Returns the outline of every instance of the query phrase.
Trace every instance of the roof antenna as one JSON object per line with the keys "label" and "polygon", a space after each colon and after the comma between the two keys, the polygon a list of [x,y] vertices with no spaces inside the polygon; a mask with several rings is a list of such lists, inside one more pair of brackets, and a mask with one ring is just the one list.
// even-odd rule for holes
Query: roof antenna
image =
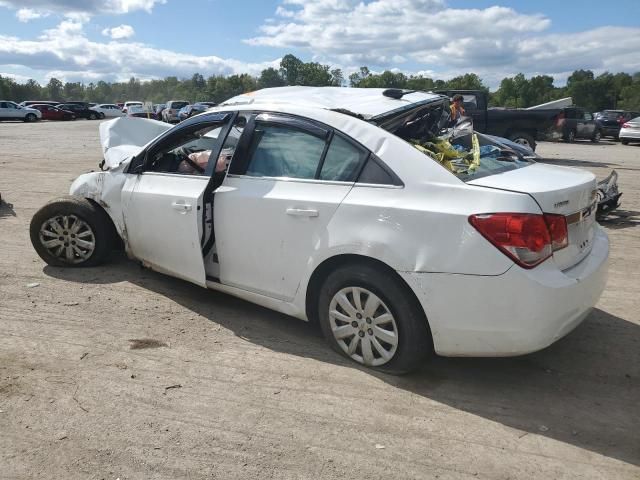
{"label": "roof antenna", "polygon": [[401,99],[404,95],[416,92],[416,90],[404,90],[396,88],[388,88],[390,89],[385,89],[382,93],[384,96],[395,99]]}

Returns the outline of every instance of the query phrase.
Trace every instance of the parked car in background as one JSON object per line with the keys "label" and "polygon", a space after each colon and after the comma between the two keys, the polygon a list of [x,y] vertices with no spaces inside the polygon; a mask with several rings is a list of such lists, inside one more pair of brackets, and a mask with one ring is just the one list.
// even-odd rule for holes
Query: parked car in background
{"label": "parked car in background", "polygon": [[90,120],[95,120],[99,119],[104,118],[104,114],[101,113],[94,110],[90,109],[86,103],[65,103],[63,104],[57,105],[58,108],[69,111],[73,112],[76,116],[76,118],[84,118]]}
{"label": "parked car in background", "polygon": [[126,116],[130,117],[145,118],[155,119],[152,112],[148,112],[144,109],[143,105],[130,105],[127,111]]}
{"label": "parked car in background", "polygon": [[329,344],[337,351],[361,365],[396,374],[416,369],[432,351],[445,356],[514,356],[542,349],[569,333],[585,319],[605,289],[609,247],[607,235],[595,220],[596,177],[588,171],[532,162],[500,142],[466,128],[444,129],[449,121],[449,98],[425,92],[329,87],[285,87],[262,90],[233,98],[211,111],[193,117],[174,127],[144,120],[117,119],[101,124],[103,171],[80,175],[70,187],[70,196],[49,202],[33,215],[29,236],[38,255],[50,265],[71,267],[94,266],[105,260],[119,235],[129,256],[150,268],[214,290],[225,292],[301,319],[318,322]]}
{"label": "parked car in background", "polygon": [[0,121],[7,120],[22,120],[26,122],[34,122],[42,118],[42,113],[38,110],[33,108],[21,106],[11,101],[0,101]]}
{"label": "parked car in background", "polygon": [[128,101],[123,104],[122,111],[125,113],[127,113],[130,106],[138,106],[142,107],[143,106],[143,102],[137,101]]}
{"label": "parked car in background", "polygon": [[178,115],[178,120],[179,122],[183,121],[192,116],[205,111],[212,107],[208,105],[203,103],[196,103],[191,105],[187,105],[180,109]]}
{"label": "parked car in background", "polygon": [[165,108],[166,108],[166,104],[155,104],[153,108],[154,113],[156,121],[157,120],[162,120],[162,113]]}
{"label": "parked car in background", "polygon": [[623,123],[619,133],[619,138],[622,144],[626,145],[632,142],[640,142],[640,116]]}
{"label": "parked car in background", "polygon": [[190,102],[186,101],[172,100],[166,103],[166,107],[162,113],[162,120],[168,123],[175,123],[179,121],[178,114],[180,109],[190,104]]}
{"label": "parked car in background", "polygon": [[19,105],[24,107],[33,105],[36,104],[40,104],[38,105],[44,104],[56,106],[62,102],[52,101],[24,101],[19,103]]}
{"label": "parked car in background", "polygon": [[600,141],[602,134],[596,123],[592,114],[579,107],[567,107],[562,110],[559,119],[559,127],[562,134],[562,138],[567,142],[572,142],[578,139],[587,139],[597,143]]}
{"label": "parked car in background", "polygon": [[557,109],[530,110],[526,109],[500,108],[488,107],[488,93],[480,90],[438,90],[437,93],[444,94],[451,98],[458,94],[462,95],[465,115],[472,118],[474,130],[484,133],[509,139],[514,142],[528,147],[535,151],[536,145],[536,140],[552,140],[561,135],[557,130],[557,123],[561,110]]}
{"label": "parked car in background", "polygon": [[600,130],[603,137],[611,137],[618,139],[619,134],[622,124],[636,117],[640,116],[640,112],[620,110],[603,110],[605,111],[595,113],[594,118],[598,127]]}
{"label": "parked car in background", "polygon": [[121,117],[126,115],[117,105],[113,104],[99,104],[91,108],[91,109],[103,115],[107,118]]}
{"label": "parked car in background", "polygon": [[40,111],[42,115],[42,120],[75,120],[76,116],[73,112],[59,108],[58,107],[46,104],[34,104],[29,107],[36,109]]}

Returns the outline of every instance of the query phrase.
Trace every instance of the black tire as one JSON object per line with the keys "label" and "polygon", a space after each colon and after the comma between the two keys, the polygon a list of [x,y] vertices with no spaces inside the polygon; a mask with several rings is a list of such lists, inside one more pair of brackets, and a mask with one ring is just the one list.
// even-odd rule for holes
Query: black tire
{"label": "black tire", "polygon": [[510,134],[508,138],[515,143],[526,146],[530,147],[534,152],[537,146],[534,138],[531,134],[524,132],[515,132]]}
{"label": "black tire", "polygon": [[88,117],[89,120],[96,120],[98,117],[99,116],[95,113],[90,113]]}
{"label": "black tire", "polygon": [[620,140],[623,145],[627,145],[629,144],[629,140],[625,139],[622,139]]}
{"label": "black tire", "polygon": [[[323,333],[330,346],[339,353],[361,365],[391,374],[403,374],[414,370],[420,366],[426,357],[432,354],[433,348],[430,330],[423,310],[407,285],[400,281],[394,274],[367,264],[352,264],[339,268],[328,275],[321,288],[318,298],[318,319]],[[381,365],[365,365],[364,361],[351,358],[344,349],[349,345],[341,346],[333,333],[329,312],[332,300],[339,291],[355,287],[371,292],[383,302],[382,309],[386,306],[393,317],[397,333],[397,346],[390,359]],[[358,335],[362,338],[366,335],[365,330],[371,335],[375,335],[368,327],[372,323],[361,315],[360,320],[362,325],[357,333],[355,328],[349,343],[353,341],[359,342]],[[370,316],[375,319],[375,311]],[[359,355],[364,359],[364,353]],[[362,349],[362,342],[358,348]],[[383,358],[378,354],[378,359]]]}
{"label": "black tire", "polygon": [[27,122],[34,122],[38,120],[38,118],[35,114],[31,113],[29,113],[25,116],[24,121]]}
{"label": "black tire", "polygon": [[568,143],[574,143],[576,138],[576,131],[572,129],[568,131],[565,137],[565,141]]}
{"label": "black tire", "polygon": [[598,130],[597,129],[594,133],[593,137],[591,139],[592,142],[595,143],[599,143],[602,137],[601,132]]}
{"label": "black tire", "polygon": [[104,119],[105,118],[105,114],[101,112],[99,117],[100,119]]}
{"label": "black tire", "polygon": [[[51,201],[35,213],[30,224],[30,236],[33,247],[41,258],[49,265],[63,267],[85,267],[94,266],[103,263],[113,249],[115,244],[116,233],[110,218],[102,208],[84,198],[66,196]],[[55,218],[59,225],[64,227],[63,218],[72,216],[79,220],[89,227],[92,235],[85,241],[93,242],[94,246],[93,251],[85,259],[73,254],[74,259],[61,258],[50,251],[43,243],[47,238],[51,238],[52,229],[46,236],[40,232],[47,229],[44,225]],[[76,220],[71,219],[74,223],[69,225],[65,232],[58,232],[60,240],[67,246],[79,239],[81,235],[85,235],[86,230],[81,230],[77,238],[70,232]]]}

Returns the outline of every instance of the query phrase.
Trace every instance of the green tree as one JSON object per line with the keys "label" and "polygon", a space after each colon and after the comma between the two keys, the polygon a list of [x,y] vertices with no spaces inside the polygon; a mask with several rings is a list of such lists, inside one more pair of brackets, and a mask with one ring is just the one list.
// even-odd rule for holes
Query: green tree
{"label": "green tree", "polygon": [[303,64],[303,62],[292,54],[286,54],[282,59],[280,65],[280,72],[282,77],[287,85],[299,85],[299,77]]}
{"label": "green tree", "polygon": [[279,71],[272,67],[262,70],[261,74],[258,80],[258,88],[268,88],[284,86],[285,82],[281,76]]}
{"label": "green tree", "polygon": [[49,81],[47,85],[46,89],[48,100],[62,101],[63,93],[63,89],[64,85],[61,81],[54,77],[52,77]]}

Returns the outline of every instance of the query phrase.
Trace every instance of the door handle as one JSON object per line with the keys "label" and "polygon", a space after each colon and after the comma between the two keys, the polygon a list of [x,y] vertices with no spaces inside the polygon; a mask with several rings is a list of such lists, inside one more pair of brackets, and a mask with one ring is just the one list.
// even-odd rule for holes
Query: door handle
{"label": "door handle", "polygon": [[286,211],[287,214],[292,216],[311,217],[318,217],[319,213],[318,210],[312,209],[287,208]]}
{"label": "door handle", "polygon": [[176,201],[171,204],[173,209],[174,209],[182,213],[184,213],[188,212],[192,210],[192,205],[187,203],[184,201]]}

